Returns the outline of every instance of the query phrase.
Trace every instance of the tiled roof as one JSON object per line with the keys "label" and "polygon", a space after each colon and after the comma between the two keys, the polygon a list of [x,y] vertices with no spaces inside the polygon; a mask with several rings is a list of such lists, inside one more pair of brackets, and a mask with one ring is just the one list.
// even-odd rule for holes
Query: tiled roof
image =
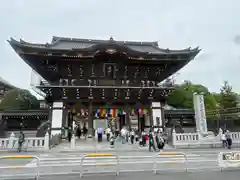
{"label": "tiled roof", "polygon": [[18,41],[12,38],[9,42],[11,45],[14,44],[18,44],[24,46],[39,48],[55,49],[60,50],[86,49],[91,48],[98,45],[114,45],[119,46],[130,49],[130,50],[140,52],[156,54],[167,54],[171,53],[175,54],[175,53],[179,54],[184,53],[189,53],[194,52],[198,53],[200,50],[198,47],[193,49],[189,48],[181,50],[175,50],[165,49],[159,48],[158,44],[159,43],[155,41],[151,42],[144,42],[124,41],[116,41],[110,38],[110,40],[104,40],[84,39],[73,38],[57,37],[53,37],[51,43],[42,44],[30,43],[27,42],[22,40]]}
{"label": "tiled roof", "polygon": [[48,116],[48,114],[49,112],[45,110],[7,110],[3,112],[0,114],[3,116]]}

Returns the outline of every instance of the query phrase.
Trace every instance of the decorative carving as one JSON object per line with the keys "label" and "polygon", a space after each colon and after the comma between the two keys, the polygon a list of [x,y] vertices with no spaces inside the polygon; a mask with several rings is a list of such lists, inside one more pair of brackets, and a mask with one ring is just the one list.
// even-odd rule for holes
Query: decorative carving
{"label": "decorative carving", "polygon": [[81,79],[84,75],[83,70],[83,66],[81,65],[79,67],[80,75]]}
{"label": "decorative carving", "polygon": [[67,86],[68,84],[68,79],[60,79],[59,84],[61,86]]}
{"label": "decorative carving", "polygon": [[114,99],[117,99],[118,97],[118,89],[114,89]]}
{"label": "decorative carving", "polygon": [[72,76],[72,66],[70,65],[68,65],[68,76]]}
{"label": "decorative carving", "polygon": [[105,91],[106,90],[102,89],[101,97],[102,95],[102,97],[100,98],[105,99]]}
{"label": "decorative carving", "polygon": [[117,50],[115,49],[108,49],[107,48],[106,53],[111,54],[113,54],[117,52]]}
{"label": "decorative carving", "polygon": [[63,94],[63,99],[67,99],[67,89],[63,88],[62,90]]}
{"label": "decorative carving", "polygon": [[76,85],[76,79],[72,79],[71,81],[71,85],[74,86]]}
{"label": "decorative carving", "polygon": [[124,77],[127,78],[128,68],[128,66],[125,66],[124,69]]}
{"label": "decorative carving", "polygon": [[76,89],[76,95],[78,99],[79,97],[79,89]]}
{"label": "decorative carving", "polygon": [[131,95],[130,89],[127,89],[125,92],[125,99],[130,99],[130,93]]}

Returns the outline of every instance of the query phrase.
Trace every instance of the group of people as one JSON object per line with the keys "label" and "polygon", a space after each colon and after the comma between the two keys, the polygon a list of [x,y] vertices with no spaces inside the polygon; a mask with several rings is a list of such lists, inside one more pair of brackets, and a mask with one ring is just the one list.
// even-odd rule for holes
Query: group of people
{"label": "group of people", "polygon": [[221,140],[222,142],[223,148],[226,148],[231,149],[232,143],[232,139],[228,130],[227,131],[223,131],[221,136]]}
{"label": "group of people", "polygon": [[75,128],[73,132],[71,127],[69,127],[68,132],[68,141],[71,142],[72,135],[73,133],[80,139],[82,135],[85,139],[87,139],[88,131],[88,130],[85,124],[84,124],[82,128],[80,124],[78,124]]}
{"label": "group of people", "polygon": [[[120,130],[115,130],[115,131],[108,127],[108,128],[104,129],[101,127],[96,128],[96,133],[98,142],[102,142],[103,136],[104,135],[106,135],[108,143],[109,142],[111,143],[110,144],[113,148],[116,138],[119,138],[123,145],[127,143],[130,144],[138,143],[141,147],[149,145],[149,151],[155,150],[154,151],[160,150],[159,151],[163,149],[167,139],[159,128],[158,130],[154,132],[152,128],[147,134],[145,130],[141,132],[136,129],[128,129],[124,127],[119,131]],[[85,139],[87,138],[88,130],[85,124],[84,124],[82,128],[81,128],[80,124],[75,127],[74,132],[73,132],[70,127],[68,133],[68,138],[69,142],[71,141],[72,133],[73,133],[80,139],[82,135]]]}
{"label": "group of people", "polygon": [[159,128],[157,131],[150,130],[149,133],[147,133],[143,130],[142,132],[137,131],[136,129],[132,129],[128,131],[127,128],[122,128],[119,135],[121,137],[122,143],[123,144],[127,143],[134,144],[134,141],[138,143],[139,143],[140,146],[146,146],[148,143],[149,149],[149,151],[155,150],[154,151],[160,150],[159,151],[163,149],[166,142],[166,135],[165,137]]}

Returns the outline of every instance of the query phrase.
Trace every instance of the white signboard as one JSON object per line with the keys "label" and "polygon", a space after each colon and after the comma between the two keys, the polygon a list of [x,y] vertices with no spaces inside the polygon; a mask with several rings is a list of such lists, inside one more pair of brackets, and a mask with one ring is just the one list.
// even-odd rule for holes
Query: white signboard
{"label": "white signboard", "polygon": [[196,126],[197,130],[201,132],[201,134],[206,134],[208,133],[206,117],[205,108],[204,99],[204,95],[202,94],[198,94],[194,93],[193,95],[193,99],[195,114]]}
{"label": "white signboard", "polygon": [[223,168],[234,167],[240,167],[240,151],[236,152],[221,152],[219,153],[218,162],[219,167]]}
{"label": "white signboard", "polygon": [[197,102],[197,93],[194,93],[193,96],[193,101],[195,116],[196,126],[196,130],[199,131],[200,131],[199,118],[199,112]]}
{"label": "white signboard", "polygon": [[199,119],[200,117],[199,122],[200,128],[200,132],[204,134],[207,134],[208,130],[207,129],[206,114],[205,111],[204,96],[202,95],[198,95],[199,107]]}

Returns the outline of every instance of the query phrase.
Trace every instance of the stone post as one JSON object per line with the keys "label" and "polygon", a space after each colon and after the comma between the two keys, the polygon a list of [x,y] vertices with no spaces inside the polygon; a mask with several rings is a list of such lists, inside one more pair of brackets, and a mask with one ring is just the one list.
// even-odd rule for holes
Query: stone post
{"label": "stone post", "polygon": [[203,138],[202,134],[200,130],[197,130],[198,138],[198,140],[202,140]]}
{"label": "stone post", "polygon": [[176,136],[176,132],[174,128],[172,131],[172,143],[173,147],[176,147],[176,140],[177,142]]}
{"label": "stone post", "polygon": [[49,150],[49,140],[50,140],[49,136],[49,132],[47,131],[44,137],[44,150]]}
{"label": "stone post", "polygon": [[14,144],[14,142],[15,134],[12,132],[9,138],[8,148],[11,149],[13,148]]}

